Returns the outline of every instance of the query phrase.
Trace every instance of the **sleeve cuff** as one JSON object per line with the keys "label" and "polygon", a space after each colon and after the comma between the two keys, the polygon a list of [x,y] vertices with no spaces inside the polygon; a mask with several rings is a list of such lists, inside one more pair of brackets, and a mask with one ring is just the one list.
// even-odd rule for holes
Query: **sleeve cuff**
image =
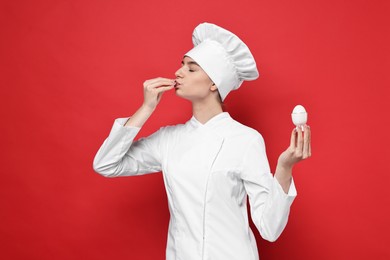
{"label": "sleeve cuff", "polygon": [[126,117],[128,118],[119,118],[115,119],[114,126],[117,125],[118,127],[121,126],[126,128],[130,128],[136,130],[140,131],[138,130],[142,129],[140,127],[130,126],[125,126],[125,125],[130,118],[131,117]]}
{"label": "sleeve cuff", "polygon": [[276,186],[279,193],[283,193],[286,197],[295,197],[297,196],[297,192],[294,181],[294,179],[293,177],[287,194],[284,191],[277,179],[274,176],[273,180],[274,179],[275,186]]}
{"label": "sleeve cuff", "polygon": [[117,120],[116,118],[112,126],[109,136],[109,138],[111,137],[118,136],[118,134],[121,136],[126,136],[126,140],[128,138],[134,139],[135,137],[139,132],[141,128],[140,127],[128,126],[124,126],[128,118],[118,118]]}

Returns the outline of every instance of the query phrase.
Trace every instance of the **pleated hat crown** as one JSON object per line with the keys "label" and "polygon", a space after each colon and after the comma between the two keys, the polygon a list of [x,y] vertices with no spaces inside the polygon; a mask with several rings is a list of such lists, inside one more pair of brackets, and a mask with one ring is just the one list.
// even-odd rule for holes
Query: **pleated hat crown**
{"label": "pleated hat crown", "polygon": [[189,51],[185,55],[197,62],[208,75],[217,87],[222,100],[223,101],[231,90],[238,89],[244,81],[248,81],[257,79],[259,75],[253,55],[246,44],[237,36],[229,31],[214,24],[208,23],[201,23],[194,29],[192,37],[194,48]]}

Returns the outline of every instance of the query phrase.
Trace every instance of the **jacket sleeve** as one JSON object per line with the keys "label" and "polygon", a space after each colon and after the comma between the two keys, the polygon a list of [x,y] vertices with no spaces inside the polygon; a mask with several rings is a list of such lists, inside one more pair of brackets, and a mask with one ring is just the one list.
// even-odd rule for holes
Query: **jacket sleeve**
{"label": "jacket sleeve", "polygon": [[244,159],[242,169],[242,178],[245,189],[249,197],[251,212],[251,216],[254,223],[263,238],[271,242],[275,241],[280,235],[284,229],[287,223],[291,205],[297,194],[293,180],[287,194],[285,193],[276,178],[271,174],[267,157],[263,138],[259,135],[248,147]]}
{"label": "jacket sleeve", "polygon": [[106,177],[131,176],[157,172],[161,171],[160,145],[161,129],[147,138],[142,138],[137,141],[133,140],[140,130],[140,128],[124,126],[124,125],[128,118],[121,118],[115,120],[115,121],[109,135],[103,143],[95,156],[93,163],[93,167],[96,172]]}

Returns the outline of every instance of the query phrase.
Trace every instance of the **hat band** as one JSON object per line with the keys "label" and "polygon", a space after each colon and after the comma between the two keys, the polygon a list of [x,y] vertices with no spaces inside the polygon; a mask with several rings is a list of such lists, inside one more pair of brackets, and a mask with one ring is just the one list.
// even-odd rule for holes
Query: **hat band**
{"label": "hat band", "polygon": [[228,55],[223,47],[218,42],[211,40],[205,40],[196,46],[184,55],[191,58],[198,63],[214,83],[217,87],[220,94],[222,100],[224,100],[229,92],[234,89],[240,86],[242,82],[238,79],[236,74],[236,70],[234,66],[229,59],[229,55]]}

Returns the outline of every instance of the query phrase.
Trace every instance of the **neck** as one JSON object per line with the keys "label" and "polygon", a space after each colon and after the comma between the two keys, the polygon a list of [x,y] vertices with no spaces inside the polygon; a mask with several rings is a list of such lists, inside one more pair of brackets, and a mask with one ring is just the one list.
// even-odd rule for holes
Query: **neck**
{"label": "neck", "polygon": [[193,115],[200,123],[204,124],[212,118],[217,115],[223,112],[222,106],[221,106],[220,102],[216,100],[212,102],[207,102],[203,101],[192,102],[192,107]]}

